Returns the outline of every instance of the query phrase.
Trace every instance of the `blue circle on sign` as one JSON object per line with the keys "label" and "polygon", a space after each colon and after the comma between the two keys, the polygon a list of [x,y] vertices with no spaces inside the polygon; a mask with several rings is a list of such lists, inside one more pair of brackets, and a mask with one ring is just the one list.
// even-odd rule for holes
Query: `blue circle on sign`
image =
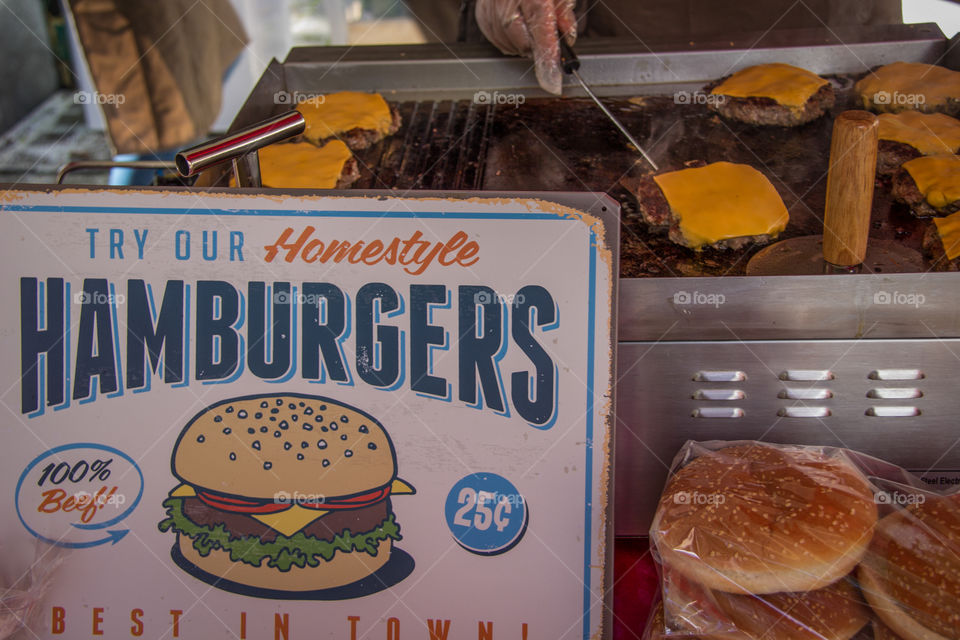
{"label": "blue circle on sign", "polygon": [[448,526],[457,542],[468,551],[483,555],[493,555],[505,552],[519,542],[526,530],[529,517],[528,505],[523,497],[510,481],[494,473],[475,473],[464,477],[455,484],[448,494],[445,504],[445,515]]}

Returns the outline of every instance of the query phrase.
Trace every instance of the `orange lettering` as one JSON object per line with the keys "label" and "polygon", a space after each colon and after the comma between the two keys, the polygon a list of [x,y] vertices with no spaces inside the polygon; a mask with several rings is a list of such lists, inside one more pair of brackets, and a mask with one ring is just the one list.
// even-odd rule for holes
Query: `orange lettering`
{"label": "orange lettering", "polygon": [[323,242],[314,238],[305,246],[301,255],[304,261],[308,263],[316,262],[319,259],[324,247]]}
{"label": "orange lettering", "polygon": [[179,637],[179,619],[182,614],[182,610],[170,610],[170,614],[171,614],[173,618],[172,623],[172,637],[176,638]]}
{"label": "orange lettering", "polygon": [[493,625],[492,621],[482,622],[484,621],[478,621],[478,640],[493,640],[493,631],[492,629]]}
{"label": "orange lettering", "polygon": [[66,495],[65,491],[61,489],[52,489],[42,493],[44,500],[37,508],[37,512],[48,513],[53,513],[58,511],[61,507],[60,503]]}
{"label": "orange lettering", "polygon": [[280,640],[281,636],[284,640],[288,640],[289,636],[289,613],[280,614],[275,612],[275,640]]}
{"label": "orange lettering", "polygon": [[442,266],[449,266],[456,261],[456,257],[447,261],[447,255],[453,252],[453,250],[459,248],[467,239],[467,235],[464,231],[459,231],[450,238],[444,246],[438,261]]}
{"label": "orange lettering", "polygon": [[387,619],[387,640],[399,640],[399,621],[397,617],[392,617]]}
{"label": "orange lettering", "polygon": [[102,626],[103,620],[102,613],[104,612],[104,608],[100,607],[95,607],[92,611],[93,620],[92,629],[92,635],[103,635]]}
{"label": "orange lettering", "polygon": [[357,623],[360,619],[359,616],[348,616],[347,618],[350,623],[350,640],[357,640]]}
{"label": "orange lettering", "polygon": [[65,608],[58,606],[52,607],[51,628],[51,634],[62,634],[65,629]]}
{"label": "orange lettering", "polygon": [[332,258],[336,264],[337,263],[341,262],[347,254],[351,246],[350,242],[333,240],[329,244],[320,261],[325,263]]}
{"label": "orange lettering", "polygon": [[399,238],[395,237],[388,246],[386,251],[383,256],[385,261],[392,266],[397,263],[400,242]]}
{"label": "orange lettering", "polygon": [[450,620],[436,620],[428,619],[428,629],[430,640],[446,640],[449,630],[450,624]]}
{"label": "orange lettering", "polygon": [[355,243],[349,252],[348,263],[355,264],[360,261],[360,256],[361,252],[365,245],[364,241],[360,241]]}
{"label": "orange lettering", "polygon": [[246,640],[246,612],[240,612],[240,640]]}
{"label": "orange lettering", "polygon": [[373,240],[365,247],[361,255],[361,260],[368,265],[374,265],[381,261],[382,256],[380,255],[384,247],[383,243],[379,240]]}
{"label": "orange lettering", "polygon": [[142,609],[132,609],[130,619],[134,623],[130,630],[131,635],[137,637],[142,636],[144,631],[144,626],[142,622],[142,617],[144,613]]}
{"label": "orange lettering", "polygon": [[303,245],[314,231],[315,227],[307,226],[293,244],[286,244],[293,233],[293,229],[288,227],[273,245],[264,246],[266,252],[265,259],[266,262],[272,262],[281,249],[286,250],[287,253],[284,259],[288,263],[293,262]]}
{"label": "orange lettering", "polygon": [[[474,241],[470,241],[462,247],[457,256],[457,263],[464,267],[471,266],[479,261],[478,251],[479,253],[479,245]],[[473,261],[469,259],[473,257]]]}

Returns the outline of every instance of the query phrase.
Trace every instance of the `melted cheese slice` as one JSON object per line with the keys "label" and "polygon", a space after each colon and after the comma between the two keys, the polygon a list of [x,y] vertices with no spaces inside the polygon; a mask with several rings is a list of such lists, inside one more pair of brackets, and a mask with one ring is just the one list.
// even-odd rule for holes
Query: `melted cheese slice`
{"label": "melted cheese slice", "polygon": [[711,91],[712,94],[723,95],[738,98],[765,97],[774,99],[778,104],[794,109],[802,108],[809,98],[830,81],[804,69],[782,63],[771,63],[753,66],[736,72]]}
{"label": "melted cheese slice", "polygon": [[935,218],[934,223],[936,227],[947,257],[950,261],[960,257],[960,212],[941,218]]}
{"label": "melted cheese slice", "polygon": [[960,212],[941,218],[934,218],[934,222],[947,257],[950,261],[960,257]]}
{"label": "melted cheese slice", "polygon": [[262,184],[267,187],[276,188],[309,188],[320,189],[335,188],[345,165],[352,155],[348,147],[340,140],[332,140],[320,148],[306,142],[270,145],[258,150]]}
{"label": "melted cheese slice", "polygon": [[654,176],[656,182],[663,192],[679,225],[680,230],[689,247],[696,249],[725,239],[766,234],[774,237],[784,230],[789,219],[789,215],[778,192],[764,175],[750,166],[725,162],[718,162],[704,167],[687,169]]}
{"label": "melted cheese slice", "polygon": [[960,156],[949,155],[919,157],[901,165],[911,176],[928,203],[935,208],[940,209],[960,200]]}
{"label": "melted cheese slice", "polygon": [[308,100],[298,105],[297,109],[304,116],[306,123],[305,137],[314,142],[345,133],[355,128],[373,130],[384,136],[388,133],[393,120],[389,107],[381,95],[361,92],[338,92]]}
{"label": "melted cheese slice", "polygon": [[878,117],[879,125],[879,139],[908,144],[924,155],[953,154],[960,148],[960,121],[941,113],[928,114],[915,111],[904,111],[897,114],[883,114]]}
{"label": "melted cheese slice", "polygon": [[885,111],[901,111],[907,109],[916,109],[925,105],[929,108],[946,104],[948,98],[960,99],[960,73],[939,66],[920,63],[896,62],[882,67],[868,74],[854,85],[859,93],[865,107]]}
{"label": "melted cheese slice", "polygon": [[329,510],[308,509],[297,505],[293,505],[287,509],[276,513],[264,514],[251,514],[252,517],[282,534],[289,537],[318,519],[330,513]]}

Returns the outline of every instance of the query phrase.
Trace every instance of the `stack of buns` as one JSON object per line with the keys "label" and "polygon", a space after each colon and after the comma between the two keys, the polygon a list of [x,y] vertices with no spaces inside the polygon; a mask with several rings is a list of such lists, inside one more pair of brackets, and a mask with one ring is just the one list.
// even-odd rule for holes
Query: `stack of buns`
{"label": "stack of buns", "polygon": [[917,640],[960,639],[960,494],[946,496],[897,484],[910,500],[893,500],[862,470],[864,458],[841,449],[749,443],[687,443],[661,496],[650,534],[662,576],[662,601],[647,627],[646,638],[681,636],[689,638],[816,640],[862,638]]}

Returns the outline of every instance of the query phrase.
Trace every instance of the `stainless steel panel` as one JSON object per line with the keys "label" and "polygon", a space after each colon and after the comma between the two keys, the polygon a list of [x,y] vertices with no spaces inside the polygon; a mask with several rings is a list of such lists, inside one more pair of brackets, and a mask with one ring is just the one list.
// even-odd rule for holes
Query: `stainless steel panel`
{"label": "stainless steel panel", "polygon": [[[960,469],[960,400],[957,396],[957,381],[960,370],[960,339],[926,340],[849,340],[827,341],[621,342],[618,346],[617,418],[615,484],[616,535],[646,535],[672,457],[686,440],[745,439],[847,447],[883,458],[912,470]],[[807,375],[808,380],[786,380],[785,372],[815,374],[829,371],[833,375]],[[711,382],[704,372],[742,372],[742,376],[722,376]]]}
{"label": "stainless steel panel", "polygon": [[[868,68],[900,60],[935,63],[947,52],[946,41],[935,24],[837,29],[799,29],[776,33],[733,35],[722,42],[655,44],[649,47],[631,40],[581,41],[577,48],[582,65],[580,72],[599,95],[668,94],[681,89],[694,89],[746,66],[774,60],[800,66],[820,74],[861,73]],[[530,59],[502,56],[489,45],[435,45],[367,47],[314,47],[293,49],[283,64],[286,90],[307,92],[353,90],[382,92],[390,100],[451,99],[471,98],[477,90],[522,92],[526,97],[547,97],[537,84]],[[563,91],[565,97],[586,95],[575,81],[568,79]]]}
{"label": "stainless steel panel", "polygon": [[880,274],[809,276],[620,279],[619,337],[621,341],[811,339],[941,338],[960,337],[960,278],[954,273],[928,273],[924,274]]}

